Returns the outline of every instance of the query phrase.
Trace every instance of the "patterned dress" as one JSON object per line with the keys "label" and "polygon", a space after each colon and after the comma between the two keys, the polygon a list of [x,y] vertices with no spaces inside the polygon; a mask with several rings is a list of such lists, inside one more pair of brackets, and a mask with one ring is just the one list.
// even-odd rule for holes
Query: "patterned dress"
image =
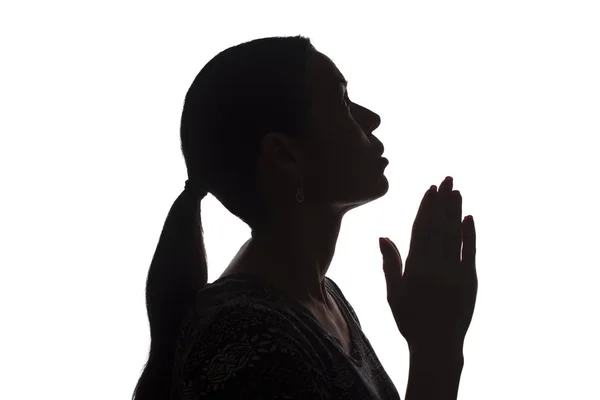
{"label": "patterned dress", "polygon": [[303,305],[286,297],[273,286],[251,275],[236,273],[219,279],[198,291],[195,302],[183,323],[174,361],[171,400],[212,399],[353,399],[360,400],[378,399],[393,400],[401,398],[377,357],[368,340],[363,333],[357,316],[337,285],[326,277],[326,288],[336,302],[348,324],[351,338],[351,353],[346,354],[340,341],[328,333],[318,320]]}

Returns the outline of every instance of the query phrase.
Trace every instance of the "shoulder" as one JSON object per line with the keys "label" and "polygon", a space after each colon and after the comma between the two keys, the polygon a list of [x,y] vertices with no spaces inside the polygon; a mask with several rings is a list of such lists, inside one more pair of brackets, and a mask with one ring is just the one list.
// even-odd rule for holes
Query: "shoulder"
{"label": "shoulder", "polygon": [[[302,336],[289,317],[277,309],[259,302],[243,302],[234,300],[198,314],[193,323],[188,340],[190,353],[187,362],[192,369],[196,365],[190,358],[195,357],[206,362],[206,356],[218,353],[223,355],[232,348],[239,350],[244,348],[249,352],[263,353],[263,349],[269,349],[276,342],[279,351],[286,352],[287,348],[292,354],[297,346],[299,348],[304,345]],[[242,355],[241,360],[247,361]]]}
{"label": "shoulder", "polygon": [[197,333],[194,342],[198,345],[203,343],[199,340],[203,336],[224,341],[241,340],[249,336],[256,335],[266,336],[271,335],[278,335],[290,341],[296,340],[296,327],[285,312],[268,304],[256,301],[249,301],[233,300],[214,307],[209,311],[201,312],[194,325],[194,329]]}
{"label": "shoulder", "polygon": [[314,393],[326,390],[326,379],[318,367],[318,363],[311,351],[311,346],[286,315],[277,309],[258,302],[246,302],[232,301],[214,308],[210,314],[199,318],[187,340],[182,375],[185,390],[196,396],[239,396],[242,390],[248,395],[276,395],[267,391],[277,391],[281,394]]}

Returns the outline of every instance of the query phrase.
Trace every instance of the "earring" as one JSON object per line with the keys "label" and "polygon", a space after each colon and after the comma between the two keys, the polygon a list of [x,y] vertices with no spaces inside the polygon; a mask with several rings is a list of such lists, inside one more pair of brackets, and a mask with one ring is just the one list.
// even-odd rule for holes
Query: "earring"
{"label": "earring", "polygon": [[302,203],[304,200],[304,193],[303,189],[299,187],[298,189],[297,187],[296,199],[298,203]]}

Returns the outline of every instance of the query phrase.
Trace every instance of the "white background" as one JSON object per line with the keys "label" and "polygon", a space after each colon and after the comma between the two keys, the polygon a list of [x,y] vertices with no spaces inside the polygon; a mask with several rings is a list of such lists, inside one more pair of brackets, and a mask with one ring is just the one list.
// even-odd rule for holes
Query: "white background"
{"label": "white background", "polygon": [[[391,188],[386,196],[346,215],[329,275],[338,283],[354,307],[377,354],[404,399],[409,360],[406,343],[397,330],[386,301],[378,236],[392,237],[406,260],[412,223],[424,191],[450,174],[463,197],[463,214],[475,216],[479,293],[474,318],[466,339],[465,360],[459,391],[459,399],[599,399],[598,252],[598,136],[600,132],[600,13],[596,1],[383,1],[359,2],[203,1],[5,2],[0,10],[1,70],[0,78],[1,256],[0,399],[129,399],[146,359],[150,339],[143,294],[146,274],[168,211],[187,178],[179,140],[179,124],[185,93],[201,67],[223,49],[259,37],[300,34],[310,37],[316,48],[330,56],[349,81],[350,98],[380,113],[383,122],[376,133],[384,143],[390,163],[386,171]],[[249,229],[210,195],[202,203],[210,282],[217,278],[249,235]]]}

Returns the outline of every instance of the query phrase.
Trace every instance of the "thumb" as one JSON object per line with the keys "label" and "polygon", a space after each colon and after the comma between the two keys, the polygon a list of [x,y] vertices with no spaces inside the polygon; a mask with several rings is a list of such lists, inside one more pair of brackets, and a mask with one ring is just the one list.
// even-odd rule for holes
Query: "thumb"
{"label": "thumb", "polygon": [[383,268],[386,281],[388,299],[395,293],[399,293],[399,288],[402,277],[402,269],[403,265],[401,257],[397,248],[389,238],[379,238],[379,245],[383,258]]}

